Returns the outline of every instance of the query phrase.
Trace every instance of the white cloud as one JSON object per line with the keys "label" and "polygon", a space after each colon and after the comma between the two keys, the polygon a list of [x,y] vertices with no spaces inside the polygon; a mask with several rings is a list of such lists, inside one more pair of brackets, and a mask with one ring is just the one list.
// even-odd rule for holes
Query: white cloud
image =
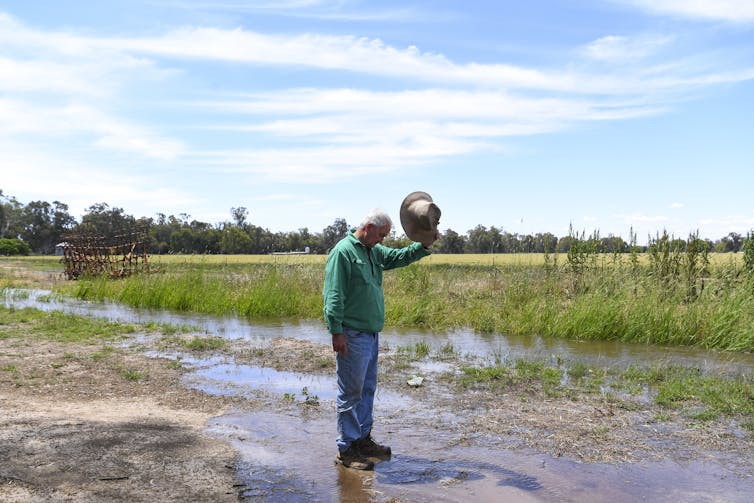
{"label": "white cloud", "polygon": [[[136,55],[148,55],[153,57],[188,58],[278,66],[296,66],[334,70],[343,70],[381,76],[407,78],[419,81],[478,87],[559,91],[578,94],[595,93],[618,94],[647,92],[672,86],[684,86],[685,78],[669,79],[654,79],[635,74],[611,75],[603,72],[583,73],[567,69],[543,70],[507,64],[456,63],[441,54],[422,51],[416,47],[396,48],[376,38],[326,35],[309,33],[294,35],[270,35],[237,28],[229,29],[190,27],[174,30],[160,37],[122,38],[89,37],[57,32],[39,32],[25,27],[5,16],[0,22],[6,28],[0,40],[10,46],[23,47],[27,50],[48,52],[67,58],[80,58],[90,61],[99,61],[104,67],[96,67],[101,76],[112,74],[116,69],[139,65],[149,68],[153,63]],[[608,37],[595,42],[586,49],[586,53],[597,59],[625,57],[630,54],[647,54],[668,41],[661,37],[642,37],[631,39]],[[730,73],[724,78],[736,80],[752,77]],[[710,77],[691,74],[688,78],[696,80]]]}
{"label": "white cloud", "polygon": [[682,203],[678,202],[674,202],[669,205],[669,208],[674,209],[680,209],[684,207],[685,205]]}
{"label": "white cloud", "polygon": [[390,8],[374,7],[362,4],[339,0],[272,0],[264,2],[175,2],[172,6],[185,9],[201,11],[222,12],[263,12],[292,17],[328,20],[345,21],[400,22],[408,19],[428,21],[439,17],[435,10],[418,12],[414,7]]}
{"label": "white cloud", "polygon": [[92,77],[87,77],[83,67],[49,61],[22,61],[0,56],[0,90],[7,92],[21,92],[25,93],[46,92],[52,92],[67,95],[79,94],[102,95],[102,86],[96,84]]}
{"label": "white cloud", "polygon": [[737,23],[754,21],[754,3],[750,0],[618,0],[654,14],[671,15],[705,20],[717,20]]}
{"label": "white cloud", "polygon": [[583,51],[584,55],[588,58],[600,61],[621,63],[626,62],[637,62],[655,54],[658,50],[672,41],[672,37],[666,36],[646,36],[632,37],[611,35],[596,40],[587,45]]}
{"label": "white cloud", "polygon": [[[372,75],[404,78],[437,84],[464,85],[479,88],[543,90],[571,93],[578,95],[593,93],[610,95],[641,94],[679,89],[703,82],[733,82],[752,78],[752,71],[728,72],[719,76],[708,70],[701,72],[688,71],[672,74],[656,72],[646,69],[619,74],[606,73],[603,69],[577,72],[565,66],[561,69],[540,69],[504,64],[457,63],[440,54],[423,51],[416,47],[396,48],[376,38],[315,34],[271,35],[238,28],[232,29],[188,27],[171,31],[160,37],[90,37],[64,33],[34,31],[6,17],[0,18],[0,26],[5,25],[0,41],[15,47],[98,63],[91,72],[70,71],[71,75],[61,81],[70,81],[69,87],[84,86],[75,79],[93,73],[98,83],[121,69],[131,77],[133,65],[142,65],[141,73],[148,70],[159,76],[153,61],[144,60],[143,55],[158,58],[188,58],[276,66],[293,66],[357,72]],[[585,54],[602,61],[634,59],[644,57],[669,42],[670,38],[658,36],[642,36],[634,38],[612,36],[595,41],[585,49]],[[43,68],[27,70],[32,77],[47,71]],[[14,64],[21,67],[30,63],[25,61]],[[56,70],[65,75],[65,67]],[[16,72],[6,71],[7,76]]]}
{"label": "white cloud", "polygon": [[[728,71],[719,75],[709,68],[677,66],[674,73],[667,73],[671,66],[631,68],[617,73],[605,72],[604,68],[576,71],[566,65],[560,69],[538,69],[506,64],[457,63],[440,54],[422,51],[413,46],[402,49],[391,46],[378,39],[313,34],[289,35],[269,35],[240,29],[228,30],[212,28],[184,28],[157,38],[108,39],[97,42],[116,50],[150,55],[157,57],[192,58],[277,66],[296,66],[332,70],[339,70],[432,83],[432,85],[461,85],[479,89],[549,91],[583,95],[587,94],[622,95],[647,95],[658,92],[682,92],[699,83],[737,82],[754,78],[753,70]],[[647,55],[670,40],[662,37],[641,37],[619,48],[613,47],[613,58],[620,53],[624,57],[631,50]],[[607,56],[607,48],[603,42],[603,49],[593,51]]]}
{"label": "white cloud", "polygon": [[182,142],[153,132],[146,127],[133,125],[104,113],[90,106],[73,103],[59,106],[39,106],[18,100],[0,100],[0,133],[13,136],[33,136],[39,141],[48,141],[52,138],[65,138],[72,139],[102,148],[137,153],[149,157],[166,160],[173,159],[181,155],[186,150]]}
{"label": "white cloud", "polygon": [[444,156],[457,155],[475,150],[474,143],[418,136],[410,141],[398,143],[380,140],[352,145],[325,145],[308,148],[294,148],[212,151],[197,152],[189,162],[196,166],[216,169],[221,172],[261,177],[267,181],[302,183],[327,183],[360,176],[387,173],[422,164]]}
{"label": "white cloud", "polygon": [[[413,46],[403,49],[393,47],[377,39],[311,34],[287,36],[262,34],[241,29],[227,30],[212,28],[184,28],[157,38],[121,39],[100,40],[96,42],[112,49],[150,55],[157,57],[192,58],[278,66],[296,66],[357,72],[366,74],[413,79],[417,81],[471,86],[477,88],[544,90],[581,94],[597,93],[617,95],[635,93],[646,94],[653,91],[674,89],[711,76],[695,74],[653,78],[650,70],[614,75],[596,70],[592,72],[578,72],[568,69],[543,70],[506,64],[455,63],[441,54],[423,52]],[[663,38],[647,39],[643,42],[636,42],[631,47],[641,47],[646,54],[652,45],[658,46],[664,43]],[[745,80],[751,78],[751,73],[740,74],[730,73],[725,76],[726,80]]]}
{"label": "white cloud", "polygon": [[54,194],[51,199],[60,199],[68,205],[73,216],[78,217],[92,204],[103,202],[120,207],[189,207],[196,202],[195,198],[171,186],[159,183],[145,172],[126,169],[118,165],[101,165],[85,160],[61,156],[35,148],[34,144],[0,142],[0,166],[11,167],[2,171],[3,192],[14,195],[24,202],[39,198],[38,194]]}
{"label": "white cloud", "polygon": [[[464,145],[460,152],[488,148],[486,141],[507,136],[540,134],[561,129],[576,121],[592,121],[646,116],[659,111],[642,104],[628,101],[604,104],[596,101],[517,97],[503,93],[442,90],[434,89],[415,91],[386,92],[360,91],[349,89],[295,89],[249,96],[235,101],[201,103],[201,107],[225,114],[248,115],[251,122],[208,127],[224,130],[263,133],[282,138],[296,137],[331,144],[365,145],[374,142],[376,130],[383,145],[428,144],[432,142],[442,145]],[[440,148],[438,155],[448,150]]]}
{"label": "white cloud", "polygon": [[209,102],[201,104],[225,112],[261,115],[268,114],[313,115],[325,113],[371,117],[420,117],[425,119],[520,120],[530,122],[568,119],[583,120],[624,117],[634,117],[655,111],[645,103],[623,99],[612,101],[542,97],[529,97],[524,94],[514,95],[501,91],[436,89],[412,90],[392,92],[346,89],[291,89],[276,92],[250,95],[244,100]]}

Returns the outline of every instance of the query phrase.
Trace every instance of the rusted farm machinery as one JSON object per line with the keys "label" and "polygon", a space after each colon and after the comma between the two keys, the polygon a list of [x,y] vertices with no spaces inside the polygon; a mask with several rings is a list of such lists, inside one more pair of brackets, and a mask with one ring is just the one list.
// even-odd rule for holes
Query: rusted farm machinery
{"label": "rusted farm machinery", "polygon": [[136,273],[149,271],[146,237],[145,233],[125,233],[109,239],[101,235],[87,234],[66,235],[62,244],[63,257],[61,261],[65,266],[65,274],[68,279],[76,279],[83,276],[92,276],[107,275],[113,278],[124,277]]}

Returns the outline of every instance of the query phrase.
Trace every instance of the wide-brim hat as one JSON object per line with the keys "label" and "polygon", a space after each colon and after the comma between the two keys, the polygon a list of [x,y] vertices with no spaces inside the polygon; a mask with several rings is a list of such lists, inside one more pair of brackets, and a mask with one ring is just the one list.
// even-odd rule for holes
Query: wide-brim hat
{"label": "wide-brim hat", "polygon": [[408,195],[403,201],[400,208],[400,221],[407,237],[413,241],[425,243],[435,241],[438,232],[437,227],[439,223],[441,212],[440,208],[434,203],[432,197],[425,192],[417,191]]}

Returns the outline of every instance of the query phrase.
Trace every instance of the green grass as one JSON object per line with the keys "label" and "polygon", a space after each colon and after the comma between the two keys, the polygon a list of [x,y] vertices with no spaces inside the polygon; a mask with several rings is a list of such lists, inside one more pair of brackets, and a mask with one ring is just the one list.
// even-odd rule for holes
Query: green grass
{"label": "green grass", "polygon": [[713,376],[704,376],[697,374],[681,373],[672,376],[658,386],[655,402],[669,408],[685,408],[694,410],[693,417],[700,419],[713,419],[723,415],[742,415],[746,417],[754,417],[754,380],[750,377],[740,376],[728,379],[723,379]]}
{"label": "green grass", "polygon": [[[97,344],[121,340],[138,332],[151,333],[157,333],[169,325],[152,323],[142,324],[136,324],[124,323],[54,311],[47,312],[30,308],[18,309],[0,306],[0,338],[37,339],[66,343]],[[112,347],[104,346],[91,357],[95,359],[105,359],[112,353]]]}
{"label": "green grass", "polygon": [[24,339],[28,337],[33,337],[52,341],[93,344],[110,341],[118,340],[132,333],[135,329],[133,325],[114,322],[62,313],[57,311],[47,312],[31,309],[10,309],[0,306],[0,337]]}
{"label": "green grass", "polygon": [[454,346],[451,342],[449,342],[444,345],[443,346],[440,350],[439,356],[442,358],[450,358],[456,356],[456,350]]}
{"label": "green grass", "polygon": [[147,374],[137,370],[131,369],[122,369],[121,374],[126,380],[131,381],[139,381],[147,378]]}
{"label": "green grass", "polygon": [[102,361],[108,359],[113,354],[114,350],[113,346],[109,345],[105,345],[98,351],[94,353],[90,356],[93,361]]}
{"label": "green grass", "polygon": [[[723,417],[744,417],[748,425],[754,417],[754,374],[731,375],[723,374],[704,375],[700,369],[678,366],[631,367],[623,371],[613,371],[607,368],[590,367],[575,361],[564,370],[560,363],[549,364],[540,360],[517,359],[513,362],[505,362],[484,366],[462,366],[462,374],[457,377],[445,377],[451,380],[456,379],[457,384],[462,387],[487,388],[498,392],[508,389],[531,394],[542,393],[546,396],[574,396],[593,393],[599,390],[606,398],[621,404],[625,408],[632,408],[631,403],[617,398],[616,391],[620,390],[647,389],[650,397],[656,404],[667,411],[658,413],[658,421],[664,421],[670,417],[669,411],[679,411],[688,418],[700,421],[708,421]],[[573,380],[565,383],[562,378],[565,371]],[[570,373],[576,368],[577,379]]]}
{"label": "green grass", "polygon": [[511,370],[505,367],[498,365],[493,366],[477,367],[462,367],[462,374],[459,381],[462,386],[471,386],[480,383],[487,383],[500,382],[505,383],[510,382],[511,374]]}
{"label": "green grass", "polygon": [[414,350],[416,357],[420,359],[429,356],[430,351],[430,347],[428,343],[424,341],[420,341],[415,344]]}
{"label": "green grass", "polygon": [[571,379],[581,380],[588,376],[592,370],[589,366],[582,362],[575,362],[565,371]]}
{"label": "green grass", "polygon": [[187,341],[183,341],[183,345],[188,349],[195,351],[217,350],[227,346],[227,341],[219,337],[195,337]]}
{"label": "green grass", "polygon": [[195,336],[188,338],[181,337],[170,334],[165,334],[161,339],[161,347],[177,346],[189,350],[197,352],[219,350],[227,347],[228,341],[221,337],[211,336]]}
{"label": "green grass", "polygon": [[220,315],[236,314],[243,317],[266,318],[292,317],[299,318],[314,317],[321,309],[321,276],[318,271],[304,265],[282,266],[264,265],[240,269],[233,267],[187,269],[182,267],[160,273],[139,275],[115,281],[104,278],[86,279],[64,285],[61,289],[81,299],[96,300],[106,299],[136,307],[155,308],[206,313]]}
{"label": "green grass", "polygon": [[428,357],[430,353],[430,345],[425,341],[420,341],[411,346],[398,346],[396,350],[398,357],[406,361],[416,361]]}

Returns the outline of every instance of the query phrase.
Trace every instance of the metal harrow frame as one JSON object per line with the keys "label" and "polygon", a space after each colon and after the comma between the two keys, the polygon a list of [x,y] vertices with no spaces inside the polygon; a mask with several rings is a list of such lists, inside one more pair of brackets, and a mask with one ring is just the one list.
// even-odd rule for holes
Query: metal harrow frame
{"label": "metal harrow frame", "polygon": [[69,279],[77,279],[83,276],[95,276],[106,275],[113,278],[124,277],[136,273],[149,271],[146,237],[141,233],[128,233],[114,236],[109,242],[104,236],[91,234],[79,234],[64,236],[65,242],[63,246],[63,256],[61,260],[65,267],[65,276]]}

